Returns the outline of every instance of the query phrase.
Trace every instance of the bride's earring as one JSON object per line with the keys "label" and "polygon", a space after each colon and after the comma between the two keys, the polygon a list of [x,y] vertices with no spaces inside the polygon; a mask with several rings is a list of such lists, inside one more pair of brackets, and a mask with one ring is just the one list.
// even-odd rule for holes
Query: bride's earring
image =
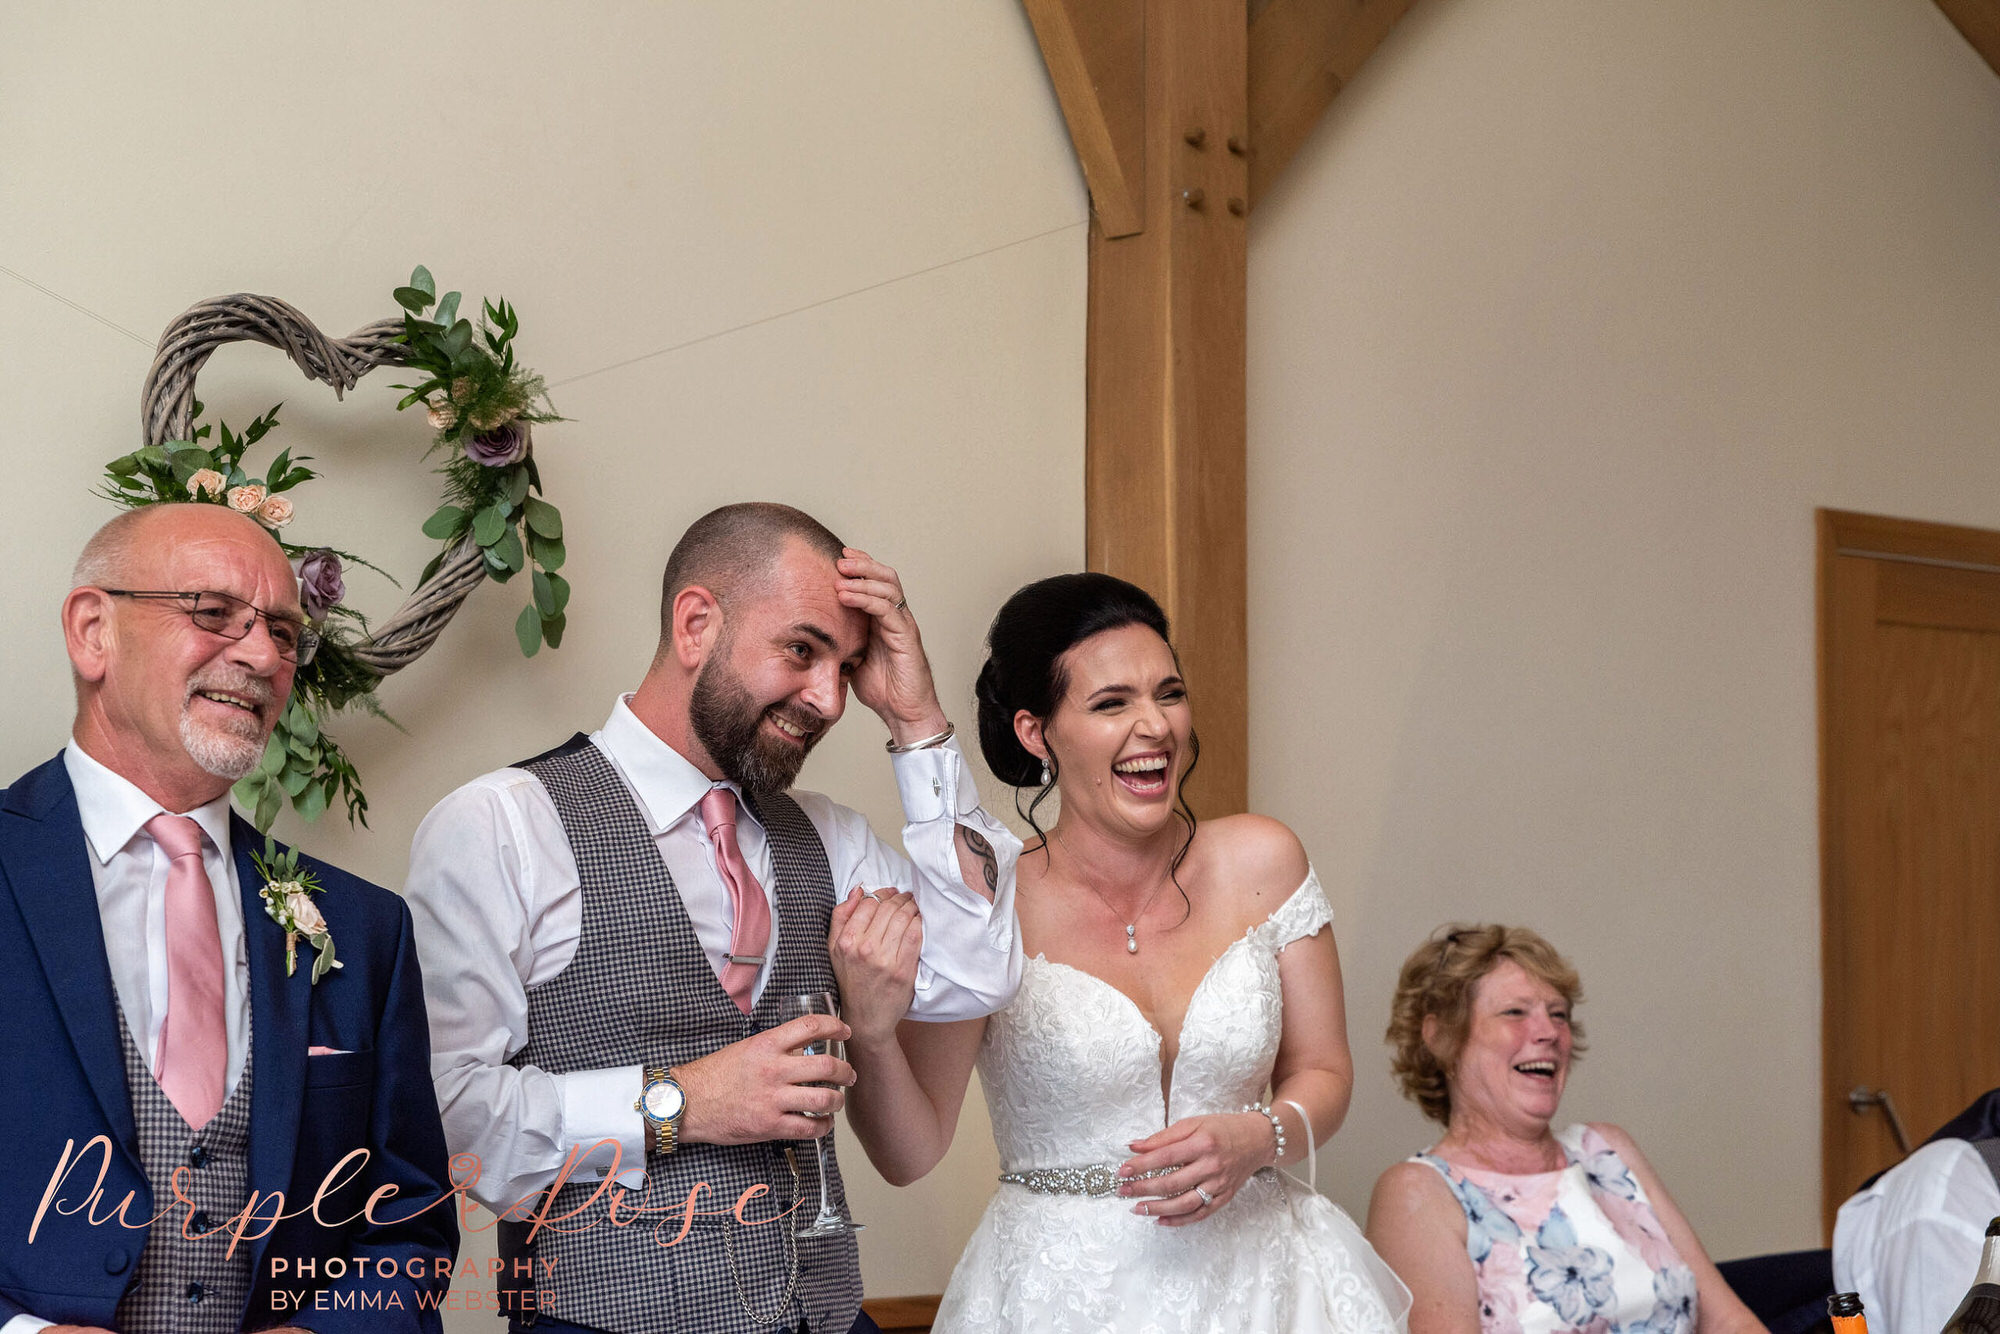
{"label": "bride's earring", "polygon": [[1048,762],[1044,760],[1041,767],[1041,784],[1045,787],[1049,786],[1052,780],[1052,774]]}

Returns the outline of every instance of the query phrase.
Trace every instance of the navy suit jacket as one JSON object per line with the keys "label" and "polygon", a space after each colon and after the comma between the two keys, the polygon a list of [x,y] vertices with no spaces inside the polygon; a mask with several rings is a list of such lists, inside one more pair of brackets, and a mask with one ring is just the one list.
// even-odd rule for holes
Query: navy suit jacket
{"label": "navy suit jacket", "polygon": [[[249,1188],[300,1212],[247,1244],[253,1276],[244,1329],[293,1324],[319,1331],[439,1331],[436,1301],[446,1286],[458,1239],[444,1139],[430,1079],[428,1034],[410,915],[399,896],[312,861],[325,892],[318,900],[344,967],[311,984],[312,949],[301,941],[297,973],[286,976],[284,933],[265,913],[250,852],[262,848],[262,836],[232,815],[232,842],[243,899],[250,972],[253,1080],[249,1150]],[[18,1314],[109,1329],[148,1233],[111,1217],[130,1192],[125,1217],[137,1226],[165,1208],[173,1225],[187,1221],[187,1206],[155,1200],[140,1160],[117,1031],[115,998],[77,802],[60,755],[0,793],[0,1324]],[[345,1155],[366,1148],[367,1166],[323,1197],[317,1221],[310,1210],[316,1191]],[[47,1209],[31,1244],[28,1233],[67,1149],[71,1171]],[[371,1192],[390,1183],[401,1193],[377,1205],[374,1224],[359,1216]],[[104,1174],[95,1209],[80,1209],[102,1168]],[[305,1294],[276,1308],[274,1290]],[[312,1261],[312,1277],[299,1277],[301,1259]],[[308,1056],[313,1045],[341,1053]]]}

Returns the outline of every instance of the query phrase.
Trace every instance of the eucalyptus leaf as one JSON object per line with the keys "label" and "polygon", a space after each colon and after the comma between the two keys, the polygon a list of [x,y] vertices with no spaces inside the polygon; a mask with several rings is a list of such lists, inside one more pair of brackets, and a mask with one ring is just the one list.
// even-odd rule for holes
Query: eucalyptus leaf
{"label": "eucalyptus leaf", "polygon": [[303,789],[303,794],[293,793],[295,807],[306,822],[316,822],[324,813],[328,805],[328,796],[323,784],[315,782]]}
{"label": "eucalyptus leaf", "polygon": [[323,976],[338,966],[335,956],[335,948],[330,935],[322,934],[311,941],[317,951],[310,978],[311,983],[315,985],[321,980]]}
{"label": "eucalyptus leaf", "polygon": [[554,605],[549,614],[556,616],[564,615],[571,591],[569,582],[560,575],[551,574],[546,576],[552,591]]}
{"label": "eucalyptus leaf", "polygon": [[559,610],[555,603],[555,596],[550,581],[551,577],[537,569],[533,574],[532,581],[535,605],[543,617],[553,617]]}
{"label": "eucalyptus leaf", "polygon": [[301,705],[298,710],[298,719],[293,725],[295,738],[303,739],[309,746],[316,746],[320,738],[319,726],[310,709]]}
{"label": "eucalyptus leaf", "polygon": [[405,286],[394,289],[393,298],[401,307],[412,313],[420,313],[432,303],[429,295],[417,288]]}
{"label": "eucalyptus leaf", "polygon": [[559,615],[542,621],[542,632],[550,648],[559,648],[566,628],[566,616]]}
{"label": "eucalyptus leaf", "polygon": [[[506,485],[506,493],[510,506],[520,507],[528,498],[529,480],[526,468],[517,466],[510,470]],[[528,502],[532,504],[541,502]]]}
{"label": "eucalyptus leaf", "polygon": [[493,553],[497,554],[510,572],[518,572],[525,568],[527,562],[518,531],[510,524],[490,549]]}
{"label": "eucalyptus leaf", "polygon": [[456,535],[466,523],[466,512],[457,506],[443,505],[422,526],[423,535],[434,539],[445,540]]}
{"label": "eucalyptus leaf", "polygon": [[560,569],[566,558],[566,549],[561,539],[542,538],[530,532],[530,540],[535,560],[544,569],[551,572]]}
{"label": "eucalyptus leaf", "polygon": [[449,327],[456,321],[461,295],[458,291],[448,292],[439,302],[434,317],[439,324]]}
{"label": "eucalyptus leaf", "polygon": [[419,265],[413,270],[410,281],[410,286],[420,291],[427,297],[435,297],[436,291],[434,280],[429,270],[424,265]]}
{"label": "eucalyptus leaf", "polygon": [[497,583],[505,583],[512,577],[514,572],[511,566],[507,565],[494,548],[486,548],[481,552],[487,567],[489,577]]}
{"label": "eucalyptus leaf", "polygon": [[555,506],[539,498],[531,497],[525,500],[526,521],[534,532],[544,538],[560,540],[564,535],[560,512]]}
{"label": "eucalyptus leaf", "polygon": [[287,794],[296,799],[313,780],[314,775],[309,769],[287,769],[280,782]]}
{"label": "eucalyptus leaf", "polygon": [[255,771],[259,775],[270,776],[281,772],[287,763],[288,749],[283,729],[277,729],[268,740],[264,752]]}
{"label": "eucalyptus leaf", "polygon": [[536,655],[542,645],[542,619],[533,605],[524,608],[515,624],[516,635],[524,656],[531,658]]}
{"label": "eucalyptus leaf", "polygon": [[259,791],[252,822],[260,830],[268,830],[280,811],[284,800],[283,788],[274,780],[267,778]]}
{"label": "eucalyptus leaf", "polygon": [[480,510],[473,520],[473,532],[475,540],[481,547],[489,548],[502,537],[503,532],[509,531],[504,509],[497,503]]}

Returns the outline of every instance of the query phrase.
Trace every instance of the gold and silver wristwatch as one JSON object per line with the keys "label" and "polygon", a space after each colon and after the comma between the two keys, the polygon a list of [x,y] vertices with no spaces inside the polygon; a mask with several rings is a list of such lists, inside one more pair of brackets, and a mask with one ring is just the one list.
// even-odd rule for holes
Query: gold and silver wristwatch
{"label": "gold and silver wristwatch", "polygon": [[686,1096],[669,1068],[654,1068],[645,1070],[643,1090],[634,1107],[654,1129],[655,1146],[661,1155],[670,1154],[675,1150],[679,1126],[686,1107]]}

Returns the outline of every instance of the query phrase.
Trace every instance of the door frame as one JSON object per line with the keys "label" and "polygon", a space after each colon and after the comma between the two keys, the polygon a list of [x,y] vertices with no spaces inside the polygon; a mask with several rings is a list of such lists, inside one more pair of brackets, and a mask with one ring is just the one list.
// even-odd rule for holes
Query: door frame
{"label": "door frame", "polygon": [[1845,894],[1844,816],[1838,800],[1840,759],[1834,741],[1835,674],[1841,667],[1834,657],[1836,561],[1843,555],[2000,573],[2000,532],[1821,507],[1816,510],[1817,544],[1816,593],[1816,661],[1820,798],[1821,924],[1821,1143],[1823,1223],[1829,1238],[1837,1207],[1845,1200],[1849,1183],[1837,1182],[1834,1148],[1840,1124],[1854,1115],[1833,1076],[1837,1069],[1835,1004],[1839,980],[1849,972],[1844,942],[1830,930]]}

